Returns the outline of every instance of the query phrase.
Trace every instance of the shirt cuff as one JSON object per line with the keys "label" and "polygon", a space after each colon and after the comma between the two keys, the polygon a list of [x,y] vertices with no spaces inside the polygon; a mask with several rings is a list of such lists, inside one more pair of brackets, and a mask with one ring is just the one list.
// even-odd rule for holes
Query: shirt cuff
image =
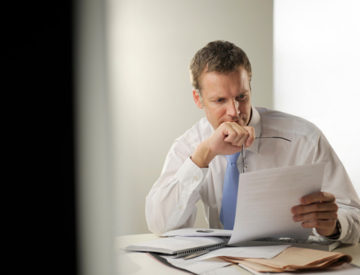
{"label": "shirt cuff", "polygon": [[344,239],[348,231],[348,228],[349,226],[347,218],[343,215],[342,216],[340,210],[338,213],[338,220],[340,224],[341,228],[341,233],[338,239],[340,241]]}

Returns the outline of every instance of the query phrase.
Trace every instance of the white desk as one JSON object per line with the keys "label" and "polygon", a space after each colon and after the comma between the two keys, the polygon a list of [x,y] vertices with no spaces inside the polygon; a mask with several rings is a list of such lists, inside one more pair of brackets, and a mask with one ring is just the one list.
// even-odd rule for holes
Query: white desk
{"label": "white desk", "polygon": [[[119,275],[129,275],[133,274],[140,275],[146,275],[153,274],[157,275],[180,274],[190,274],[167,266],[159,262],[151,256],[146,253],[127,253],[122,250],[127,246],[134,243],[148,240],[156,238],[156,236],[152,234],[137,234],[135,235],[127,235],[118,237],[115,244],[117,256],[117,269]],[[357,245],[338,248],[334,250],[352,255],[353,259],[352,264],[356,265],[360,267],[360,246],[358,243]],[[232,275],[251,274],[251,273],[236,265],[232,265],[227,267],[226,268],[226,274]]]}

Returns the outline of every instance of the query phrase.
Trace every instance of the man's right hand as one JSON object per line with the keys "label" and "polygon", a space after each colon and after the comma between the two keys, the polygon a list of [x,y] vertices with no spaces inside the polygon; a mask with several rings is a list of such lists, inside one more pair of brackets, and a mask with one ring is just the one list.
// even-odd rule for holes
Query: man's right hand
{"label": "man's right hand", "polygon": [[191,157],[192,161],[200,167],[207,167],[213,158],[217,155],[230,155],[235,153],[241,151],[243,144],[245,148],[246,147],[250,147],[255,139],[255,131],[253,127],[249,126],[241,126],[235,122],[225,122],[220,125],[208,139],[199,144],[193,155]]}

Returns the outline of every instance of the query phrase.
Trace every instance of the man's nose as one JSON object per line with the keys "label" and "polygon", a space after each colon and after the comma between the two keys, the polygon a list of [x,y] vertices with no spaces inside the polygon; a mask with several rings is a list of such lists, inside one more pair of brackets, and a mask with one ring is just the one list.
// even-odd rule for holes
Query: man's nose
{"label": "man's nose", "polygon": [[227,111],[228,115],[233,117],[237,117],[239,112],[239,102],[237,100],[233,99],[231,100],[230,100],[228,105],[227,107]]}

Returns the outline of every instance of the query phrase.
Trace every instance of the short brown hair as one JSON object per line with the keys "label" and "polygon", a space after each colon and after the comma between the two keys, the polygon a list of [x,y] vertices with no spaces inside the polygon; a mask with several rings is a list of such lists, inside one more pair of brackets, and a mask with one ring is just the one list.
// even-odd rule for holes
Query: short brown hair
{"label": "short brown hair", "polygon": [[231,42],[218,40],[209,43],[204,47],[198,51],[196,53],[192,60],[190,65],[191,79],[192,84],[194,88],[200,91],[200,87],[199,78],[202,73],[206,70],[206,72],[211,72],[213,71],[223,73],[228,73],[237,70],[239,66],[243,66],[248,73],[250,80],[252,75],[251,65],[249,60],[246,54],[243,50],[232,43]]}

